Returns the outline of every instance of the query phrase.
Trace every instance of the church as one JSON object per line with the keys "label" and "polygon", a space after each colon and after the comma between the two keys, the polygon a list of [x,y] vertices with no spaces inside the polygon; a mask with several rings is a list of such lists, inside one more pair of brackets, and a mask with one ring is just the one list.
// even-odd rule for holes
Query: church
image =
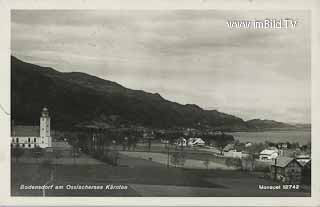
{"label": "church", "polygon": [[50,133],[50,118],[48,109],[45,106],[42,110],[40,120],[40,126],[13,125],[12,127],[11,136],[11,147],[32,148],[38,147],[43,148],[47,148],[52,147],[52,139]]}

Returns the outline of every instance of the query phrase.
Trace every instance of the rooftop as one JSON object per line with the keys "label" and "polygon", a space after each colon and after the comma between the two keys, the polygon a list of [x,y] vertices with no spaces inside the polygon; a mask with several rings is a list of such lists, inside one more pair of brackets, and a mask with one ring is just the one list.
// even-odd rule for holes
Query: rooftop
{"label": "rooftop", "polygon": [[11,136],[26,137],[40,137],[40,127],[38,126],[30,126],[14,125],[11,132]]}
{"label": "rooftop", "polygon": [[[295,160],[294,158],[288,157],[278,157],[273,163],[272,165],[274,166],[281,167],[285,167],[291,162]],[[276,161],[276,165],[275,163]]]}
{"label": "rooftop", "polygon": [[271,155],[278,152],[278,150],[264,149],[266,150],[261,151],[260,154],[265,155]]}

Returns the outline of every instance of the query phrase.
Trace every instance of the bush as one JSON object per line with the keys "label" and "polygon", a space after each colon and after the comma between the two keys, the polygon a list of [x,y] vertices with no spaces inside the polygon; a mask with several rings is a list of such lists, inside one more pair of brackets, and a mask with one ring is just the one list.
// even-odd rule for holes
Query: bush
{"label": "bush", "polygon": [[270,172],[270,168],[271,167],[262,165],[259,165],[255,166],[255,171],[262,172]]}
{"label": "bush", "polygon": [[105,156],[104,154],[101,158],[102,161],[107,163],[113,166],[118,166],[119,154],[118,152],[114,151],[110,151],[106,153],[105,152]]}
{"label": "bush", "polygon": [[185,154],[184,152],[175,152],[171,155],[171,159],[170,160],[172,164],[176,166],[178,165],[182,166],[184,165],[186,161]]}
{"label": "bush", "polygon": [[231,157],[227,158],[225,161],[225,163],[229,168],[230,166],[234,167],[241,168],[242,163],[240,158],[229,158]]}

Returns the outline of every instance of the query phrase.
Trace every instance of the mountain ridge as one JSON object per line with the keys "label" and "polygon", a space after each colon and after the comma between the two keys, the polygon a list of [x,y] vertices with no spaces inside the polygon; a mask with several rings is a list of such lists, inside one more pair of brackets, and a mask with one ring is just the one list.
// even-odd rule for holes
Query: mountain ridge
{"label": "mountain ridge", "polygon": [[141,90],[132,90],[112,81],[103,79],[89,74],[78,72],[61,72],[49,67],[43,67],[22,61],[11,55],[11,88],[12,92],[11,101],[12,105],[11,109],[12,119],[22,124],[30,124],[39,119],[39,115],[41,108],[45,105],[49,107],[50,113],[54,120],[53,127],[60,128],[71,128],[82,123],[103,123],[114,127],[133,126],[142,126],[154,128],[182,128],[186,127],[201,128],[207,128],[223,130],[250,130],[250,128],[254,128],[250,122],[246,122],[241,118],[215,110],[205,110],[195,104],[180,104],[166,99],[157,93],[151,93]]}

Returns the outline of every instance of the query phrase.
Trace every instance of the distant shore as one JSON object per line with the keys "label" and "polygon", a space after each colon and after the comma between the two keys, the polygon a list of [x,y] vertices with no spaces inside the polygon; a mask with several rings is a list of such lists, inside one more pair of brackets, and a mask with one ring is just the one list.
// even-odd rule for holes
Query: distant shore
{"label": "distant shore", "polygon": [[313,129],[309,128],[269,128],[267,129],[251,129],[235,130],[225,131],[228,132],[232,132],[230,133],[239,132],[261,132],[278,131],[310,131]]}

